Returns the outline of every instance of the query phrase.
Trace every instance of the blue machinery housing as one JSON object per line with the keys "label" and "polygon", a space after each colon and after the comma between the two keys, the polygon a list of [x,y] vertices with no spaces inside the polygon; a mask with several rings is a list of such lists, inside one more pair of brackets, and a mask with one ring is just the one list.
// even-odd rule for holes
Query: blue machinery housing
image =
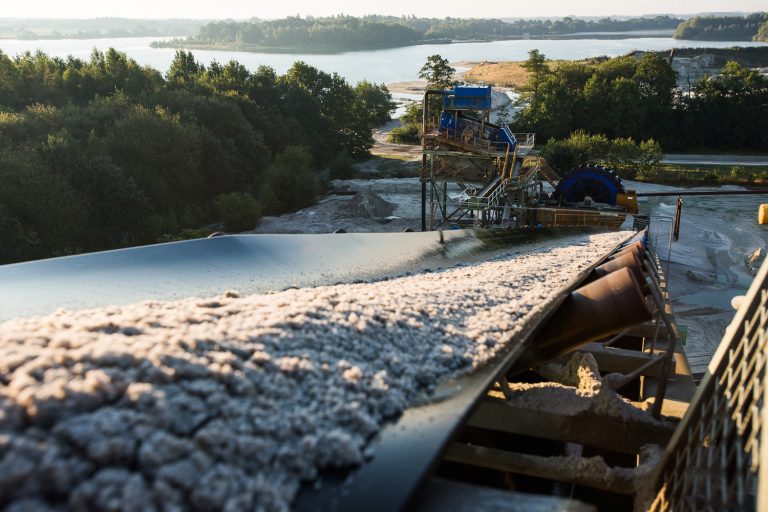
{"label": "blue machinery housing", "polygon": [[510,152],[514,151],[517,144],[517,140],[507,126],[502,127],[491,123],[481,121],[463,113],[465,111],[487,110],[491,108],[491,87],[456,86],[452,92],[447,91],[443,98],[443,104],[444,110],[441,115],[440,124],[440,132],[459,135],[468,130],[473,131],[473,137],[492,142],[508,144]]}
{"label": "blue machinery housing", "polygon": [[453,93],[449,92],[443,97],[445,110],[486,110],[491,108],[492,88],[489,86],[480,87],[474,86],[455,86]]}

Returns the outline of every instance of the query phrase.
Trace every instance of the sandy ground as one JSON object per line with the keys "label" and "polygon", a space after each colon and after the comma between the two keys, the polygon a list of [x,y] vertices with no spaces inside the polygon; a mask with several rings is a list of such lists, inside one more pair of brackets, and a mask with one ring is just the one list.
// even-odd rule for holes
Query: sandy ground
{"label": "sandy ground", "polygon": [[[403,125],[398,119],[394,119],[385,125],[373,130],[374,145],[370,153],[375,156],[393,157],[407,161],[420,162],[422,157],[421,146],[409,144],[395,144],[387,141],[389,134],[393,129]],[[361,166],[365,168],[366,164]],[[358,164],[358,168],[362,167]]]}
{"label": "sandy ground", "polygon": [[627,237],[627,232],[577,236],[521,248],[491,261],[376,282],[290,290],[242,297],[232,291],[216,298],[144,303],[13,320],[0,324],[0,502],[12,511],[79,510],[288,510],[301,482],[313,480],[321,470],[356,466],[367,458],[366,445],[381,427],[439,382],[481,365],[514,338],[526,321],[552,301],[571,277]]}
{"label": "sandy ground", "polygon": [[[392,178],[390,179],[374,179],[338,180],[333,183],[335,188],[344,191],[346,195],[329,195],[311,207],[289,214],[278,217],[264,217],[253,233],[331,233],[341,228],[349,232],[385,232],[402,231],[407,228],[420,231],[421,223],[421,185],[418,178]],[[365,216],[346,217],[339,214],[355,197],[347,194],[363,191],[372,192],[393,205],[393,210],[385,215],[377,215],[375,211]]]}
{"label": "sandy ground", "polygon": [[[673,241],[669,252],[670,227],[675,213],[676,197],[640,198],[640,209],[653,215],[651,231],[656,240],[660,257],[666,259],[670,253],[669,288],[678,322],[688,328],[686,351],[694,373],[705,372],[706,365],[720,342],[726,327],[735,314],[730,304],[732,298],[745,293],[753,279],[744,263],[744,256],[759,248],[768,246],[768,230],[757,224],[757,212],[761,200],[760,196],[692,196],[684,198],[679,241]],[[679,189],[671,186],[625,182],[626,187],[643,191],[662,191]],[[689,270],[715,278],[712,283],[691,278]],[[726,186],[725,189],[742,189],[742,187]]]}
{"label": "sandy ground", "polygon": [[427,86],[427,80],[412,80],[414,81],[397,82],[391,83],[386,85],[387,89],[394,95],[398,95],[407,94],[423,96]]}

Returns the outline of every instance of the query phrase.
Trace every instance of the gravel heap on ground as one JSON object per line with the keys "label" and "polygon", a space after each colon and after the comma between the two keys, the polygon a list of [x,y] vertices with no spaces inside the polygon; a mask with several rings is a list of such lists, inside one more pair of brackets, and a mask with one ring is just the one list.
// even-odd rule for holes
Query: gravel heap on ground
{"label": "gravel heap on ground", "polygon": [[519,331],[524,320],[537,312],[578,272],[628,234],[612,233],[568,238],[546,248],[529,246],[495,261],[373,283],[298,289],[240,297],[234,291],[215,298],[139,304],[77,312],[60,311],[47,317],[11,320],[0,325],[0,503],[8,510],[287,510],[302,481],[310,481],[324,468],[355,466],[364,460],[366,443],[385,422],[396,418],[407,405],[443,378],[454,376],[486,361]]}
{"label": "gravel heap on ground", "polygon": [[339,209],[339,215],[343,217],[357,217],[380,218],[391,216],[395,209],[395,205],[385,200],[377,194],[369,190],[364,190],[357,193]]}

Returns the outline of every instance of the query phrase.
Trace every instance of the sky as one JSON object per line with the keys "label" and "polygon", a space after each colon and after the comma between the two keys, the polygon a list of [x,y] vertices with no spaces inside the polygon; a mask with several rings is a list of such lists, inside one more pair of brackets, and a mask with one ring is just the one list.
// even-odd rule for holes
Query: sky
{"label": "sky", "polygon": [[[101,0],[40,0],[22,1],[4,0],[0,17],[64,18],[124,17],[133,18],[201,18],[212,19],[280,18],[288,15],[321,16],[344,13],[350,15],[376,14],[439,17],[531,17],[594,16],[660,14],[692,14],[705,12],[762,11],[768,10],[767,0],[633,0],[540,0],[533,2],[518,2],[510,0],[487,0],[480,2],[469,0],[416,1],[412,0],[386,0],[379,2],[360,0],[258,0],[254,1],[232,0],[132,0],[116,2]],[[465,5],[471,5],[473,10],[466,9]]]}

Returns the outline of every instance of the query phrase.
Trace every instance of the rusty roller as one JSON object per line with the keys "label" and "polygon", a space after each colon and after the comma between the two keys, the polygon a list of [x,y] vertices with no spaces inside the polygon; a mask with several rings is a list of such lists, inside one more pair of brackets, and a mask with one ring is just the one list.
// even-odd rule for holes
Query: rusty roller
{"label": "rusty roller", "polygon": [[640,242],[638,242],[628,246],[613,254],[609,256],[609,260],[615,259],[628,253],[632,253],[636,255],[639,260],[644,261],[645,259],[645,250]]}
{"label": "rusty roller", "polygon": [[641,292],[646,296],[650,295],[650,290],[646,282],[648,273],[648,269],[643,260],[640,259],[634,251],[629,251],[608,261],[594,269],[590,276],[588,283],[605,276],[622,268],[629,268],[639,283]]}
{"label": "rusty roller", "polygon": [[594,269],[593,274],[595,277],[599,278],[625,267],[630,269],[640,283],[644,283],[645,278],[648,270],[645,264],[638,257],[634,252],[629,251],[614,258],[599,266]]}
{"label": "rusty roller", "polygon": [[626,242],[621,245],[625,246],[633,243],[639,241],[644,244],[647,242],[647,234],[646,230],[643,230],[632,237]]}
{"label": "rusty roller", "polygon": [[642,241],[635,241],[624,246],[620,248],[617,252],[618,253],[624,252],[632,250],[633,251],[637,251],[645,255],[645,247]]}
{"label": "rusty roller", "polygon": [[519,371],[535,366],[585,344],[605,337],[651,319],[651,311],[634,272],[627,267],[622,267],[570,293],[562,304],[536,336],[529,351],[525,353],[514,367],[512,371]]}

